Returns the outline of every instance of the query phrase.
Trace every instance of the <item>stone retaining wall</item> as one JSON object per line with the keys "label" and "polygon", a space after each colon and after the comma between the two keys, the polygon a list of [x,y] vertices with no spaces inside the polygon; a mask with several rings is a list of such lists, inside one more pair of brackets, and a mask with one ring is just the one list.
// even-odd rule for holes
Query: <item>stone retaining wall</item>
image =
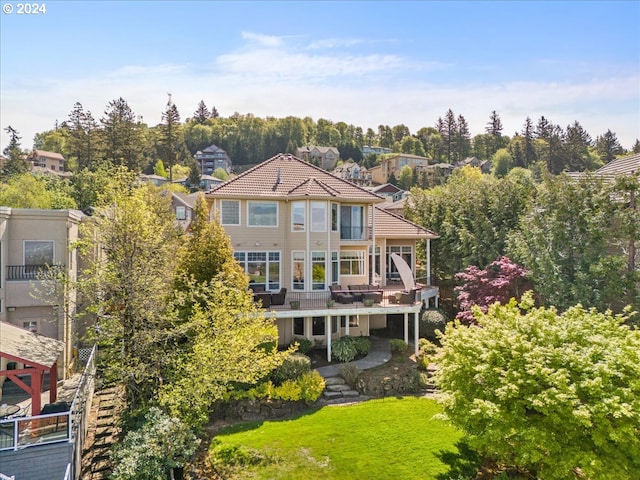
{"label": "stone retaining wall", "polygon": [[246,399],[233,400],[223,403],[217,404],[214,409],[214,420],[221,420],[229,422],[245,421],[252,421],[282,418],[288,417],[302,412],[316,405],[315,403],[302,401],[293,401],[258,399],[254,400]]}

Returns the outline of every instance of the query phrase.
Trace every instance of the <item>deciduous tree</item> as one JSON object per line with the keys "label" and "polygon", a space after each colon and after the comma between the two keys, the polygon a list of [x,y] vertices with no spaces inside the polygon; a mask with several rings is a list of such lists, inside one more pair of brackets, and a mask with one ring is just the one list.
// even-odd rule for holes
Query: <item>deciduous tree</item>
{"label": "deciduous tree", "polygon": [[640,331],[623,324],[627,318],[574,306],[560,315],[555,309],[533,308],[532,296],[526,296],[520,304],[513,300],[507,305],[493,304],[485,315],[476,310],[477,326],[465,326],[457,321],[448,325],[441,340],[443,347],[436,376],[445,413],[452,422],[466,433],[468,443],[485,457],[501,465],[526,471],[531,478],[558,480],[574,478],[633,480],[640,477],[640,443],[637,438],[640,427]]}

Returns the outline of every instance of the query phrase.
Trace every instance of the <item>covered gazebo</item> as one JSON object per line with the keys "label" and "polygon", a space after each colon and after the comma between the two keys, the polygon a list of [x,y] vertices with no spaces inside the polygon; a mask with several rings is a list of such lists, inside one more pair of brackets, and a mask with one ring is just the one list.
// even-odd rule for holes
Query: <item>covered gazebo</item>
{"label": "covered gazebo", "polygon": [[[24,368],[9,370],[0,370],[0,376],[5,376],[31,396],[31,415],[39,415],[41,411],[41,397],[44,373],[49,372],[49,403],[55,403],[57,396],[57,361],[64,348],[64,342],[35,333],[33,333],[8,323],[0,322],[0,357],[10,361],[24,364]],[[30,375],[31,379],[30,386],[21,380],[20,375]]]}

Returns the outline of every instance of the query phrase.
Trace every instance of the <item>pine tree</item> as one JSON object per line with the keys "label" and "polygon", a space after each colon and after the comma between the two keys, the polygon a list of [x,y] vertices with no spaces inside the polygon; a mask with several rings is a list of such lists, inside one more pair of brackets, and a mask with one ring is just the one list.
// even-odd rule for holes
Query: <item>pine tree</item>
{"label": "pine tree", "polygon": [[516,163],[516,166],[527,168],[534,162],[537,158],[533,142],[534,138],[534,130],[531,118],[527,116],[522,132],[522,136],[524,140],[524,144],[523,153],[522,157],[525,162],[521,165]]}
{"label": "pine tree", "polygon": [[602,161],[605,164],[615,159],[617,155],[621,154],[623,150],[615,134],[608,129],[607,132],[601,136],[598,136],[596,140],[596,150]]}
{"label": "pine tree", "polygon": [[5,130],[10,138],[8,146],[3,151],[3,153],[7,158],[2,170],[2,177],[7,178],[27,172],[29,169],[29,165],[20,147],[20,139],[19,132],[9,125]]}
{"label": "pine tree", "polygon": [[485,130],[490,136],[490,140],[487,151],[487,157],[491,157],[501,146],[500,142],[500,138],[502,135],[502,131],[503,127],[499,116],[495,110],[491,113],[489,122],[485,128]]}
{"label": "pine tree", "polygon": [[206,105],[202,99],[198,105],[197,109],[194,113],[194,120],[199,124],[205,124],[208,118],[210,118],[210,113]]}
{"label": "pine tree", "polygon": [[94,171],[98,168],[100,163],[98,158],[99,144],[99,133],[97,123],[89,111],[85,112],[81,104],[78,101],[69,115],[69,120],[67,124],[70,133],[68,143],[69,155],[77,159],[77,170],[80,171],[86,168]]}
{"label": "pine tree", "polygon": [[180,116],[176,106],[171,100],[171,96],[169,96],[165,111],[162,115],[162,122],[160,132],[160,143],[162,155],[165,163],[169,169],[169,180],[172,181],[173,166],[177,163],[177,158],[180,147]]}
{"label": "pine tree", "polygon": [[458,161],[462,160],[468,157],[470,153],[471,148],[470,135],[468,124],[465,118],[460,114],[457,119],[457,128],[455,144],[456,144],[456,155]]}
{"label": "pine tree", "polygon": [[126,166],[129,170],[137,172],[140,170],[142,158],[142,151],[144,144],[141,132],[141,125],[137,120],[135,114],[124,99],[121,97],[110,102],[104,113],[105,115],[100,121],[103,126],[103,130],[105,154],[105,160],[114,165]]}

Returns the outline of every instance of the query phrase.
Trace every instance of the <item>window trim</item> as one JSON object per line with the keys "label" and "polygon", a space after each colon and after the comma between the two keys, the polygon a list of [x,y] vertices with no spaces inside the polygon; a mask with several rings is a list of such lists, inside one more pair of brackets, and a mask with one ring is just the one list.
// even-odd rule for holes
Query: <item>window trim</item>
{"label": "window trim", "polygon": [[[251,201],[247,201],[247,227],[254,228],[278,228],[279,224],[279,201],[261,201],[257,200],[253,201],[249,200]],[[256,205],[265,205],[263,206],[271,205],[275,205],[275,224],[262,225],[252,224],[251,221],[251,207]]]}
{"label": "window trim", "polygon": [[[306,338],[305,334],[306,328],[306,324],[305,317],[293,317],[292,320],[292,335],[295,337],[301,337]],[[296,320],[300,320],[302,324],[302,334],[298,333],[296,333]]]}
{"label": "window trim", "polygon": [[[291,287],[292,291],[306,291],[306,252],[303,250],[291,250]],[[294,272],[296,262],[300,262],[298,261],[302,261],[302,288],[295,288],[296,284]],[[300,259],[296,259],[296,255],[301,255]]]}
{"label": "window trim", "polygon": [[[340,250],[339,257],[339,272],[341,277],[354,276],[362,276],[366,274],[366,252],[363,250]],[[361,269],[360,273],[354,273],[352,268],[349,269],[349,273],[343,273],[342,269],[342,265],[343,261],[349,261],[350,267],[354,264],[351,262],[357,262]],[[351,258],[347,258],[347,256],[355,253]]]}
{"label": "window trim", "polygon": [[[327,201],[310,201],[310,232],[327,232],[328,227],[327,216],[328,211],[327,210]],[[322,224],[319,229],[314,227],[314,207],[322,206],[322,211],[323,215],[322,220]]]}
{"label": "window trim", "polygon": [[[291,203],[291,232],[306,232],[306,202],[302,201],[295,201]],[[296,206],[302,206],[302,215],[303,215],[301,227],[297,228],[294,220],[295,218],[294,211]]]}
{"label": "window trim", "polygon": [[23,240],[23,265],[47,265],[47,263],[41,264],[33,264],[31,263],[27,264],[27,244],[36,242],[41,243],[47,243],[51,244],[51,262],[50,266],[55,264],[55,240],[47,240],[43,239],[35,240]]}
{"label": "window trim", "polygon": [[[226,226],[240,226],[242,221],[241,216],[241,211],[240,200],[220,200],[220,219],[221,225]],[[226,223],[223,210],[223,204],[235,204],[237,207],[237,216],[238,218],[237,223]]]}

